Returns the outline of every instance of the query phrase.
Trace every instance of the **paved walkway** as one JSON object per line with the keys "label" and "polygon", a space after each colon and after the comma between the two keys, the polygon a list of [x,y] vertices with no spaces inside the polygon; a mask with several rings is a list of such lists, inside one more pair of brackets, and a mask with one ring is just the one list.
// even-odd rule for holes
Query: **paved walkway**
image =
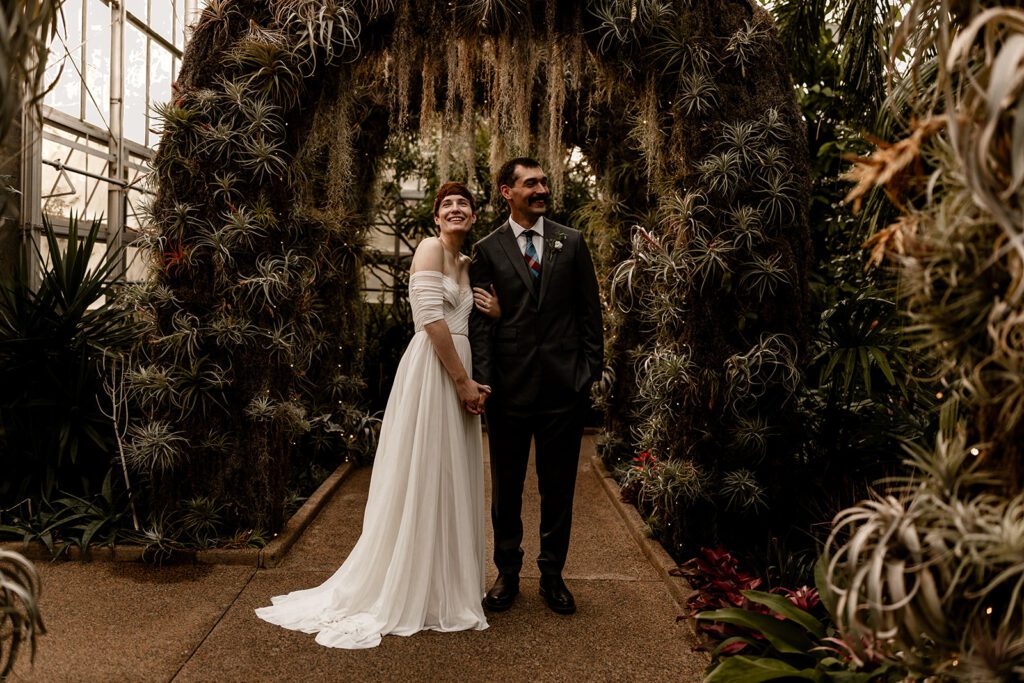
{"label": "paved walkway", "polygon": [[[156,568],[134,563],[42,563],[43,613],[50,634],[41,639],[34,669],[21,664],[12,681],[403,681],[700,681],[705,659],[694,652],[688,624],[675,621],[680,609],[631,536],[591,468],[592,438],[586,437],[578,478],[572,545],[564,577],[577,598],[578,614],[565,618],[549,611],[536,591],[536,566],[525,565],[521,593],[511,611],[489,615],[489,630],[443,634],[427,632],[408,637],[386,636],[378,648],[358,652],[320,648],[310,635],[288,631],[255,619],[252,609],[269,603],[269,597],[320,583],[334,571],[357,540],[371,471],[358,470],[346,481],[278,567],[264,570],[233,566],[177,566]],[[524,503],[526,560],[537,555],[538,504],[535,479],[529,479]]]}

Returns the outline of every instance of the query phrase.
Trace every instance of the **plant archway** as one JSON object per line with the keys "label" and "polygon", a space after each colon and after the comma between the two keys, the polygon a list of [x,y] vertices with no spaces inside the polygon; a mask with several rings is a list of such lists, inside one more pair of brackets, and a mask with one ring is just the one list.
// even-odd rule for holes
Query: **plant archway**
{"label": "plant archway", "polygon": [[137,300],[150,325],[128,381],[142,414],[128,445],[130,459],[154,478],[157,504],[197,493],[232,499],[239,521],[274,528],[280,524],[287,473],[299,438],[336,450],[360,438],[358,400],[361,345],[360,257],[379,153],[389,133],[406,128],[441,137],[442,173],[472,166],[478,120],[486,121],[493,169],[506,155],[534,153],[558,183],[568,147],[581,148],[601,186],[600,195],[580,219],[599,255],[609,311],[609,372],[598,396],[607,411],[609,460],[645,449],[690,468],[694,500],[707,493],[707,484],[733,474],[742,505],[757,506],[756,462],[770,463],[774,441],[793,428],[787,402],[798,385],[806,302],[808,166],[803,126],[771,18],[762,8],[742,0],[599,0],[589,3],[515,0],[211,0],[195,25],[171,102],[159,109],[163,135],[155,162],[154,273]]}

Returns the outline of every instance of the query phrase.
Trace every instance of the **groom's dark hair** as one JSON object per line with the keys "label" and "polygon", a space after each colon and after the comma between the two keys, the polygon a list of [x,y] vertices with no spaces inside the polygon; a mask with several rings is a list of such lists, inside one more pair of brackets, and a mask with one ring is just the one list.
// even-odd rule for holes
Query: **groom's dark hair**
{"label": "groom's dark hair", "polygon": [[541,164],[535,159],[528,157],[519,157],[508,160],[504,163],[499,170],[496,177],[496,191],[497,196],[501,197],[500,188],[506,186],[513,187],[515,180],[515,171],[517,167],[521,166],[525,168],[541,168]]}

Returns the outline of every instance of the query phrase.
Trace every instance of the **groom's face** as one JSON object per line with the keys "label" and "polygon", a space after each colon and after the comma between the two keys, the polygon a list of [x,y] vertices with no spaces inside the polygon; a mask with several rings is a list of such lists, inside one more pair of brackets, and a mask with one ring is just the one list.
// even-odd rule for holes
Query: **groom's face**
{"label": "groom's face", "polygon": [[531,219],[531,224],[546,213],[549,197],[548,179],[541,168],[528,168],[518,165],[515,170],[514,181],[512,186],[505,185],[501,187],[501,193],[508,202],[513,215],[518,215]]}

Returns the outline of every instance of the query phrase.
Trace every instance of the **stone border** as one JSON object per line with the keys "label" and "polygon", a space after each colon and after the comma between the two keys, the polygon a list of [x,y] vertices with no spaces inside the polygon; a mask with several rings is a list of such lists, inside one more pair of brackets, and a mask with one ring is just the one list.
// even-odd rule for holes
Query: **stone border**
{"label": "stone border", "polygon": [[697,631],[695,619],[686,616],[686,601],[694,591],[686,579],[679,576],[673,576],[670,572],[678,566],[661,544],[647,535],[646,530],[647,526],[634,506],[623,502],[620,496],[620,488],[616,480],[607,470],[602,459],[595,452],[590,455],[591,468],[595,476],[599,479],[606,493],[623,520],[630,533],[669,591],[681,612],[679,619],[686,622],[687,630],[692,640],[694,654],[703,653],[708,663],[711,663],[707,639]]}
{"label": "stone border", "polygon": [[[169,563],[190,563],[220,565],[236,565],[266,568],[277,566],[305,530],[356,466],[347,461],[339,466],[317,489],[285,524],[281,531],[263,548],[242,548],[238,549],[216,548],[201,550],[188,549],[176,551]],[[90,547],[86,557],[77,546],[68,547],[64,557],[71,560],[114,562],[142,562],[143,547],[136,545],[119,544],[121,545]],[[26,545],[19,541],[0,542],[0,548],[21,553],[29,559],[37,561],[52,560],[52,555],[41,542],[36,541]]]}
{"label": "stone border", "polygon": [[681,610],[685,610],[688,597],[692,594],[693,590],[684,578],[670,574],[678,565],[659,542],[649,537],[646,532],[646,525],[636,508],[621,501],[620,488],[613,476],[609,473],[600,457],[596,454],[591,454],[590,458],[592,470],[601,483],[606,493],[619,513],[633,538],[649,561],[653,565],[662,581],[668,589]]}
{"label": "stone border", "polygon": [[356,469],[352,462],[345,462],[329,476],[286,523],[280,532],[270,541],[266,547],[260,550],[259,567],[266,568],[276,567],[309,525],[316,517],[344,481]]}

